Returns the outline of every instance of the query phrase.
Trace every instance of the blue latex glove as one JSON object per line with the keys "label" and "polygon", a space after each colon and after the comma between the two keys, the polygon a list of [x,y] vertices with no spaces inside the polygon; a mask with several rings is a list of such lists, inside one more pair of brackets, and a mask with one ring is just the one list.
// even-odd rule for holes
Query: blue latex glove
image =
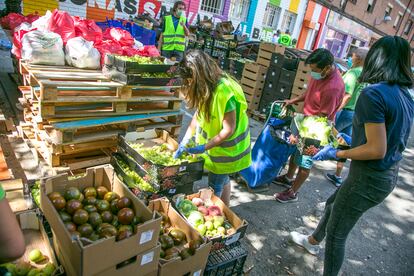
{"label": "blue latex glove", "polygon": [[337,139],[341,138],[348,144],[346,145],[351,145],[352,143],[352,137],[344,133],[338,133],[337,138]]}
{"label": "blue latex glove", "polygon": [[205,146],[206,145],[199,145],[191,148],[187,148],[186,151],[191,154],[200,154],[205,152],[206,151]]}
{"label": "blue latex glove", "polygon": [[186,146],[189,142],[191,138],[192,137],[184,137],[180,144],[179,144],[178,148],[175,152],[173,156],[174,159],[180,158],[182,155],[186,150]]}
{"label": "blue latex glove", "polygon": [[312,159],[316,161],[334,160],[338,160],[338,158],[336,156],[338,150],[330,145],[327,145],[314,156],[313,157]]}

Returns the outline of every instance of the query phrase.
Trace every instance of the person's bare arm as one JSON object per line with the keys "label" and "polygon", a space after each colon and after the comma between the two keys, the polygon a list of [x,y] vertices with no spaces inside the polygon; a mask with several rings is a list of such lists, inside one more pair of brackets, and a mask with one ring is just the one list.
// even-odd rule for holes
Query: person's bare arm
{"label": "person's bare arm", "polygon": [[365,132],[367,140],[366,144],[353,148],[349,150],[339,151],[337,153],[337,158],[345,158],[355,160],[376,160],[384,158],[387,150],[386,128],[384,123],[365,123]]}
{"label": "person's bare arm", "polygon": [[234,132],[236,128],[236,112],[234,109],[233,111],[225,113],[223,121],[223,127],[219,134],[217,135],[213,138],[206,144],[205,149],[208,150],[214,147],[218,146],[231,136]]}
{"label": "person's bare arm", "polygon": [[351,94],[346,93],[339,108],[337,109],[340,110],[341,110],[347,105],[351,98]]}
{"label": "person's bare arm", "polygon": [[24,237],[18,223],[15,215],[12,211],[7,200],[3,198],[0,202],[0,259],[0,263],[4,263],[8,262],[13,261],[19,258],[24,254],[25,250],[25,244]]}
{"label": "person's bare arm", "polygon": [[193,116],[189,126],[187,129],[186,134],[185,134],[183,139],[184,141],[187,137],[188,139],[194,136],[197,124],[197,111]]}
{"label": "person's bare arm", "polygon": [[288,105],[296,104],[301,102],[305,102],[304,101],[306,97],[306,93],[302,94],[302,95],[292,99],[288,100],[285,101],[285,104]]}
{"label": "person's bare arm", "polygon": [[161,53],[163,41],[163,35],[161,32],[160,37],[158,43],[158,49]]}
{"label": "person's bare arm", "polygon": [[180,22],[180,25],[184,28],[185,36],[189,36],[190,35],[190,31],[189,30],[184,22]]}

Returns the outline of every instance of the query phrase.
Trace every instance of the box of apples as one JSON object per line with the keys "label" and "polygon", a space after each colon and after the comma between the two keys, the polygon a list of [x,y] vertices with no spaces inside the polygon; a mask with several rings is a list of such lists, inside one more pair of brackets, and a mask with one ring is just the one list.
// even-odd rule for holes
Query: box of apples
{"label": "box of apples", "polygon": [[214,191],[211,189],[202,189],[197,193],[185,196],[186,195],[176,195],[174,199],[176,207],[182,216],[184,216],[191,226],[195,228],[201,235],[206,237],[213,242],[213,249],[217,249],[221,247],[221,245],[229,245],[244,237],[248,224],[246,220],[242,219],[223,203],[220,198],[214,195]]}

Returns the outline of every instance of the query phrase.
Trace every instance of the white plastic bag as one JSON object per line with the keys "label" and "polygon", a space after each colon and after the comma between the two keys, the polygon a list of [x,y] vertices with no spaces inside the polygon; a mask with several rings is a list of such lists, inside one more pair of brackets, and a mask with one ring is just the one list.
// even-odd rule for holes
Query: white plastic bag
{"label": "white plastic bag", "polygon": [[27,61],[33,64],[56,65],[63,65],[65,64],[63,48],[63,43],[61,38],[58,34],[51,32],[44,32],[37,30],[28,33],[23,36],[22,43],[22,59]]}
{"label": "white plastic bag", "polygon": [[95,69],[100,68],[100,54],[98,50],[93,47],[93,42],[85,40],[83,37],[76,37],[68,40],[65,48],[66,56],[65,55],[66,61],[69,65],[79,68]]}
{"label": "white plastic bag", "polygon": [[47,29],[49,25],[49,21],[52,15],[52,13],[48,10],[44,16],[42,16],[33,22],[32,23],[32,28],[36,28],[38,30],[43,31],[47,31]]}
{"label": "white plastic bag", "polygon": [[135,39],[134,40],[134,48],[139,49],[143,47],[144,46],[143,43],[142,43],[139,41]]}

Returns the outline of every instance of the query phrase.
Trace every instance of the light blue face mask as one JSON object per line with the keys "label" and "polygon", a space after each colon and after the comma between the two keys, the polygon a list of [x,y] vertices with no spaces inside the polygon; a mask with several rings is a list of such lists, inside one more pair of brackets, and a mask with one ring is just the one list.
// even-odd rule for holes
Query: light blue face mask
{"label": "light blue face mask", "polygon": [[347,60],[347,64],[349,68],[351,68],[353,64],[352,59],[350,56]]}
{"label": "light blue face mask", "polygon": [[316,73],[318,72],[311,71],[311,73],[310,73],[312,78],[316,80],[318,80],[322,79],[322,77],[321,73]]}

